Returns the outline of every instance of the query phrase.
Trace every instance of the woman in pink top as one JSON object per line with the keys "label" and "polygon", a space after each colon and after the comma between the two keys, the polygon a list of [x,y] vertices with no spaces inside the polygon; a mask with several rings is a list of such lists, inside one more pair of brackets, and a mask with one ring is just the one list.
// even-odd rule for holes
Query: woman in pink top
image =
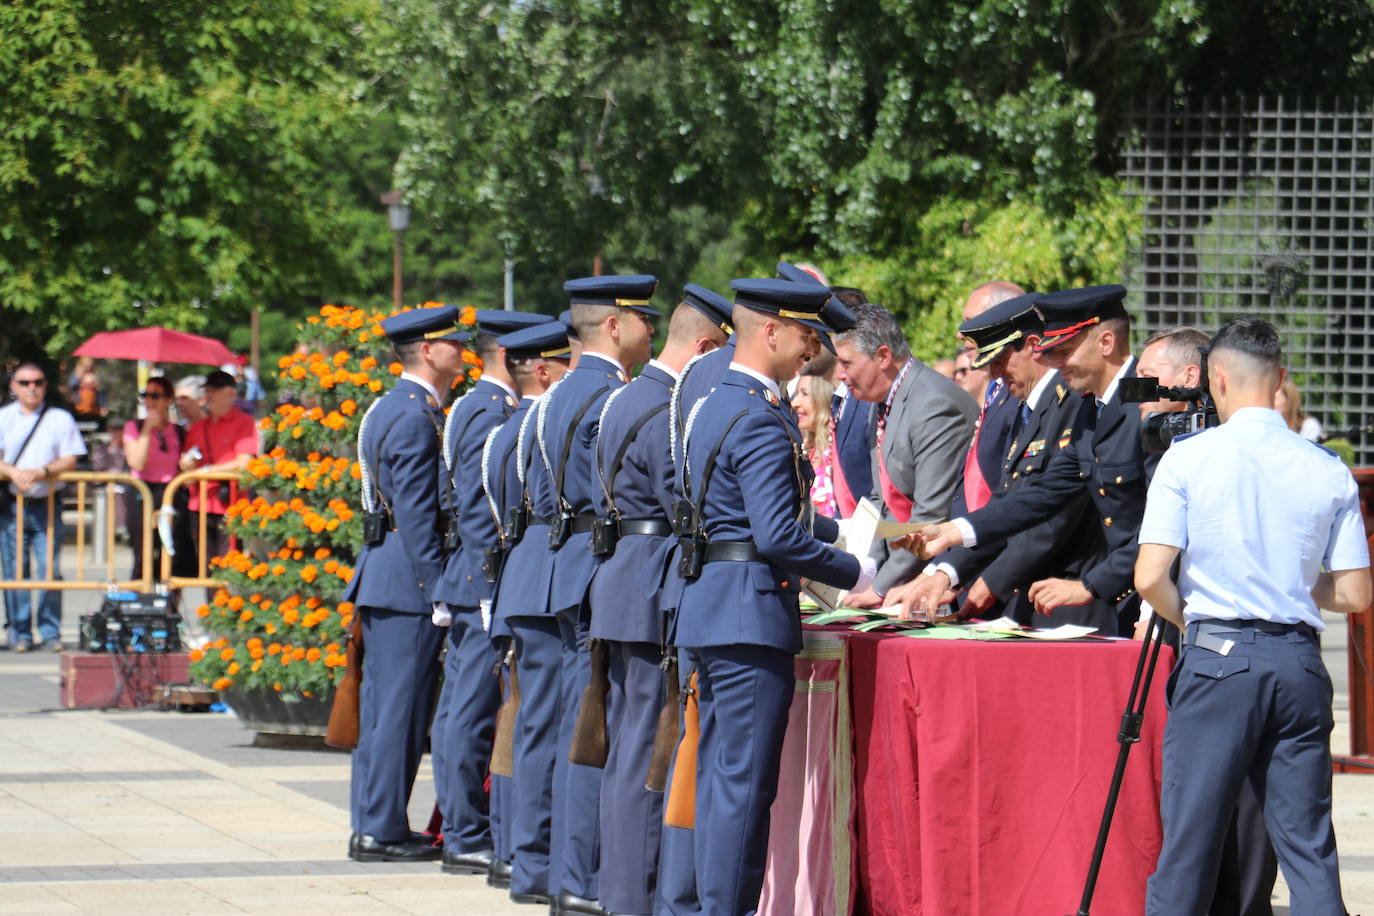
{"label": "woman in pink top", "polygon": [[803,375],[800,379],[792,403],[803,438],[803,446],[815,472],[815,478],[811,488],[810,497],[817,513],[832,517],[840,517],[834,493],[834,467],[836,458],[833,445],[833,425],[830,406],[834,388],[824,377]]}
{"label": "woman in pink top", "polygon": [[[170,413],[174,392],[169,381],[161,377],[152,377],[142,395],[147,414],[142,420],[131,420],[124,427],[123,434],[125,457],[133,476],[147,484],[153,496],[154,525],[166,486],[179,472],[178,463],[185,436],[183,430],[172,421]],[[134,555],[132,578],[139,578],[142,574],[142,542],[143,534],[141,497],[132,486],[127,489],[129,528]],[[153,572],[155,576],[160,572],[161,541],[154,537],[153,548]],[[178,554],[181,545],[178,537]]]}

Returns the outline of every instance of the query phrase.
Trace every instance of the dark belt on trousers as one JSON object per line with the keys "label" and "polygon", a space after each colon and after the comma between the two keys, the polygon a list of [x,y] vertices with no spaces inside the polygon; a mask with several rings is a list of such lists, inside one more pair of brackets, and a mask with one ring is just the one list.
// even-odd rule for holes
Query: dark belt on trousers
{"label": "dark belt on trousers", "polygon": [[761,562],[768,562],[766,558],[760,553],[752,542],[742,541],[711,541],[706,547],[704,562],[719,562],[723,561],[744,562],[756,561]]}
{"label": "dark belt on trousers", "polygon": [[583,533],[590,532],[598,516],[593,513],[586,513],[573,516],[568,523],[568,533]]}
{"label": "dark belt on trousers", "polygon": [[[1201,620],[1188,624],[1184,645],[1195,645],[1223,654],[1229,653],[1231,645],[1238,642],[1252,642],[1255,631],[1273,634],[1297,633],[1307,638],[1316,638],[1316,631],[1306,623],[1287,624],[1260,620]],[[1250,639],[1244,639],[1245,632],[1250,630]]]}
{"label": "dark belt on trousers", "polygon": [[632,535],[639,535],[668,536],[673,533],[671,524],[667,519],[649,518],[640,519],[620,519],[618,523],[618,530],[621,537]]}

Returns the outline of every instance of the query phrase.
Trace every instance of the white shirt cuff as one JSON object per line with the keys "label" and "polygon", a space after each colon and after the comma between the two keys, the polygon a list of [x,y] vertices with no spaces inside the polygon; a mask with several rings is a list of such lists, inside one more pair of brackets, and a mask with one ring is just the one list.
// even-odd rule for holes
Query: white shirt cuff
{"label": "white shirt cuff", "polygon": [[963,546],[972,548],[977,546],[977,535],[970,523],[966,518],[960,517],[952,520],[952,524],[959,530],[963,540]]}
{"label": "white shirt cuff", "polygon": [[943,573],[948,577],[951,588],[956,587],[960,584],[960,578],[958,573],[952,565],[948,563],[939,563],[933,566],[927,566],[923,573],[933,576],[937,573]]}
{"label": "white shirt cuff", "polygon": [[1153,613],[1153,609],[1149,602],[1142,599],[1138,619],[1138,623],[1147,623]]}
{"label": "white shirt cuff", "polygon": [[861,567],[859,577],[857,581],[851,590],[853,592],[861,592],[868,589],[873,583],[876,577],[877,569],[876,561],[871,557],[863,556],[858,558]]}

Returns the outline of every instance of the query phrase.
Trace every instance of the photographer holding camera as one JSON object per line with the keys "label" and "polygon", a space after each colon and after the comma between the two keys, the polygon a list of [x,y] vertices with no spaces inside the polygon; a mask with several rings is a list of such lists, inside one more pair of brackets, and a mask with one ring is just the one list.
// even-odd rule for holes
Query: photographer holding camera
{"label": "photographer holding camera", "polygon": [[[1164,738],[1163,848],[1146,897],[1148,914],[1204,914],[1212,895],[1227,817],[1247,779],[1254,788],[1292,895],[1291,911],[1313,916],[1344,914],[1331,814],[1331,687],[1316,638],[1324,627],[1318,606],[1346,614],[1362,611],[1370,602],[1369,560],[1354,480],[1339,459],[1290,432],[1272,404],[1283,375],[1277,331],[1268,322],[1246,317],[1229,322],[1211,341],[1210,389],[1223,426],[1180,441],[1162,457],[1149,490],[1135,572],[1136,587],[1161,616],[1185,628],[1182,657],[1170,678],[1171,711]],[[1179,581],[1175,585],[1170,569],[1181,554]]]}

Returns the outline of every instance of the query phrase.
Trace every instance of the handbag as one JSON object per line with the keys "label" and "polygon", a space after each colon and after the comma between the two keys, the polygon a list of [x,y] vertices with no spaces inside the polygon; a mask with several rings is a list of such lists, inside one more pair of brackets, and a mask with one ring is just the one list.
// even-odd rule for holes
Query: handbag
{"label": "handbag", "polygon": [[[14,465],[19,461],[42,421],[48,408],[46,404],[39,408],[38,416],[33,426],[25,437],[19,449],[9,464]],[[10,491],[10,486],[7,482],[0,486],[0,511],[7,511],[16,503],[16,496]]]}

